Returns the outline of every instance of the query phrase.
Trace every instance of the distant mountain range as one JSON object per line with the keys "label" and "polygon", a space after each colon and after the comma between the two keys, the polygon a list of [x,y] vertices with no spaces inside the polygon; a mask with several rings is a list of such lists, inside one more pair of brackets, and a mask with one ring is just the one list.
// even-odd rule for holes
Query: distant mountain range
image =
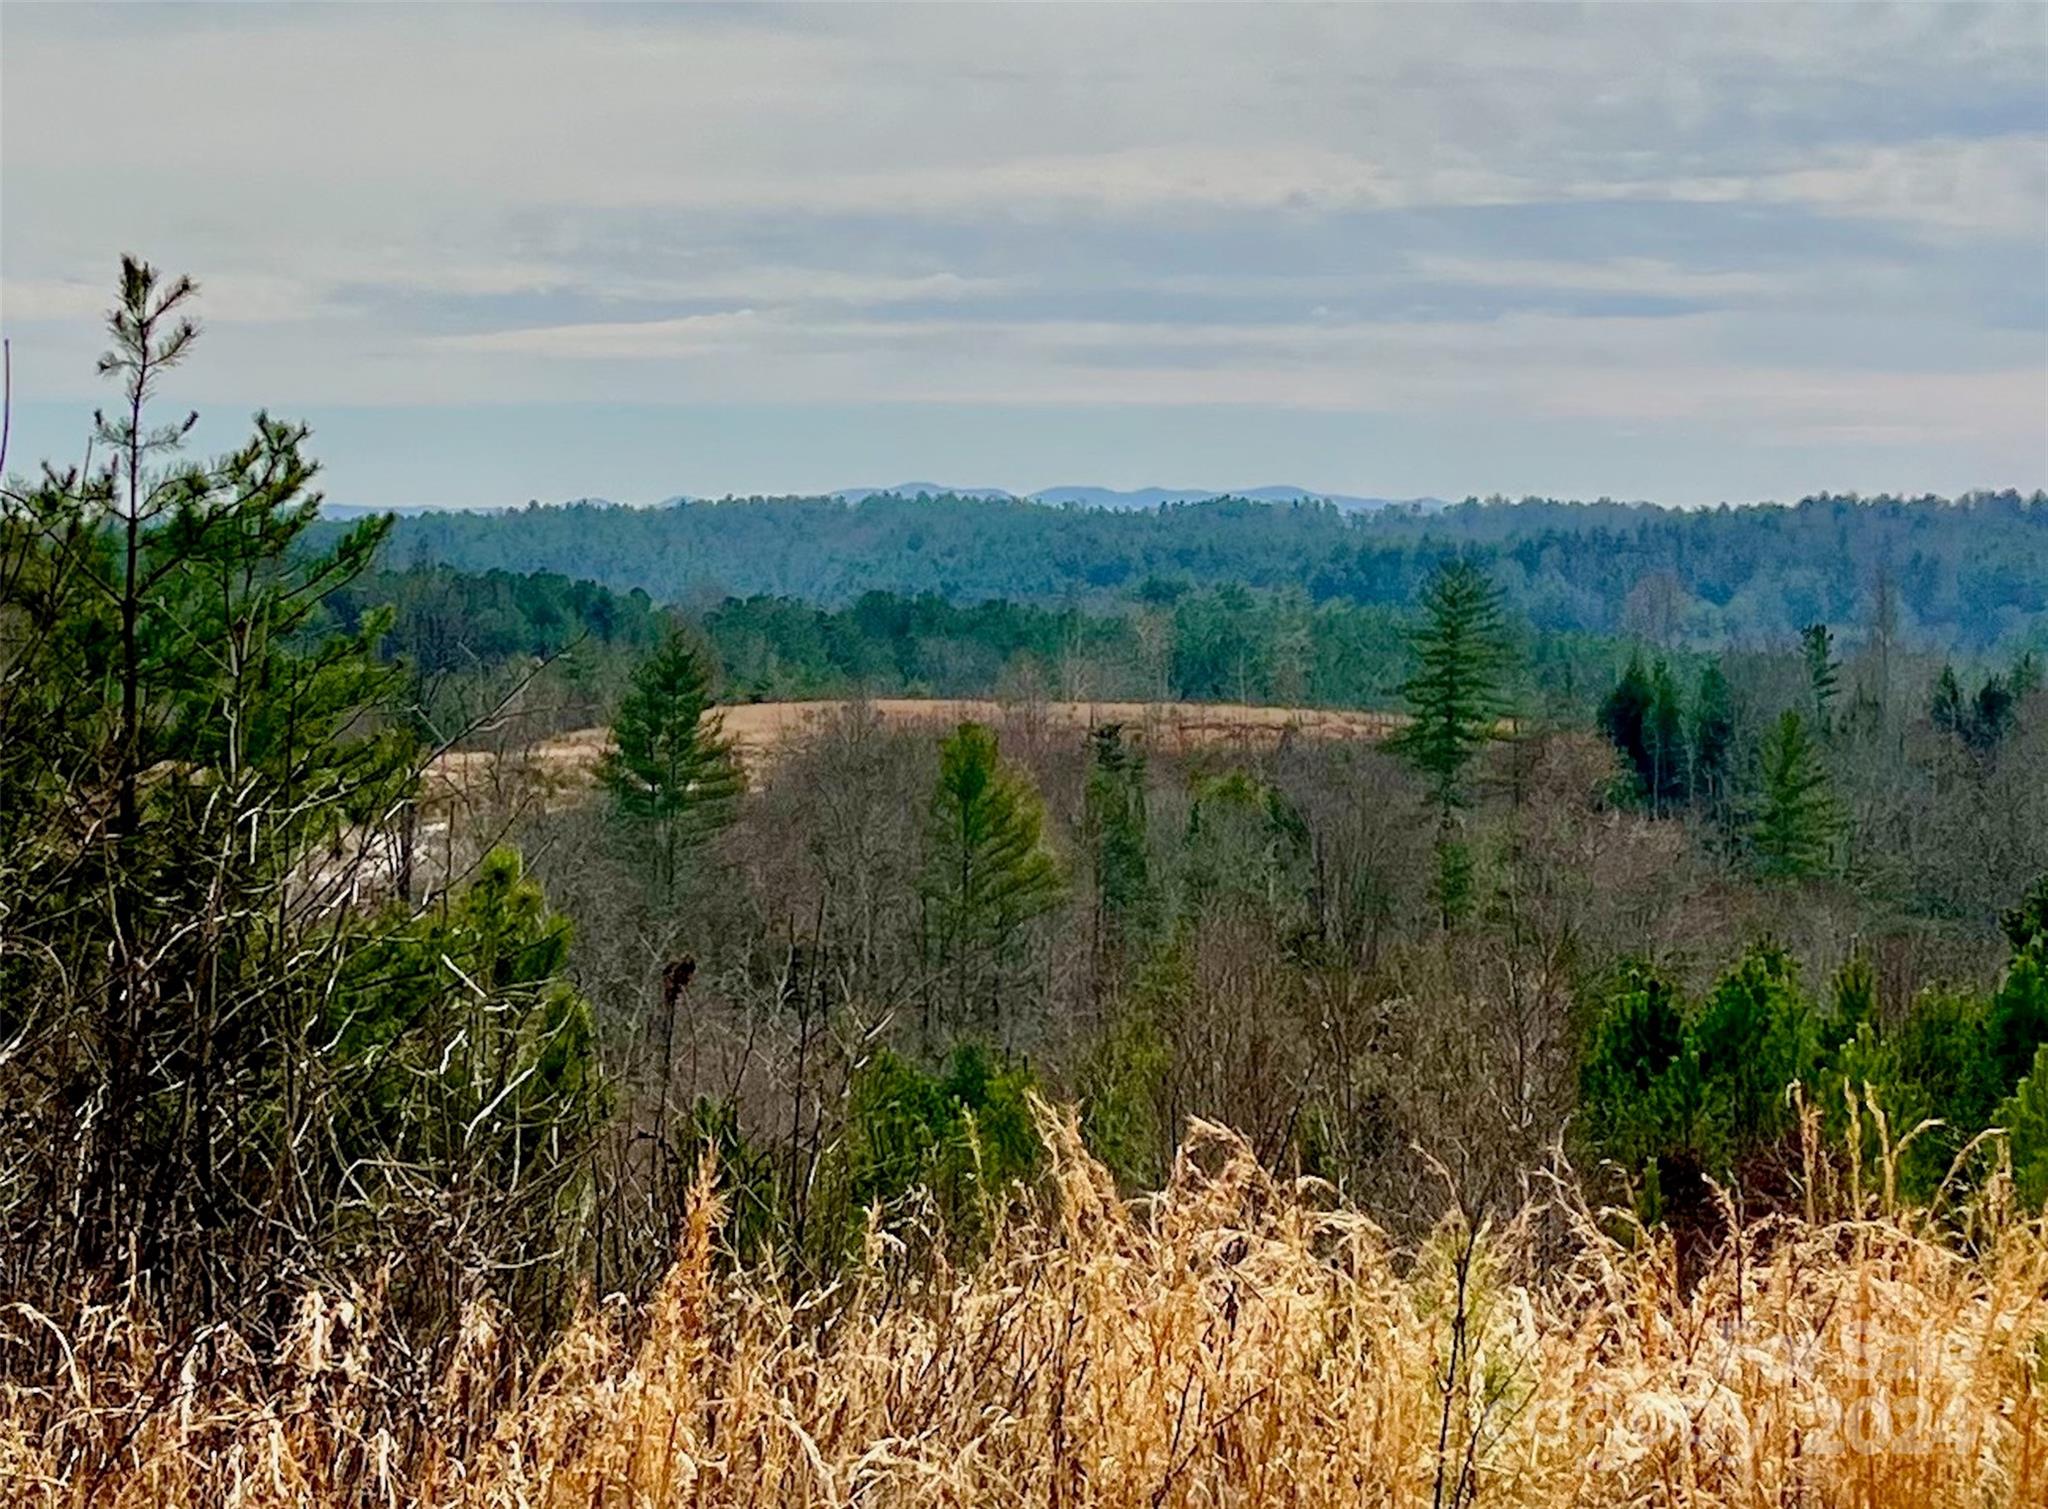
{"label": "distant mountain range", "polygon": [[837,489],[830,495],[851,502],[882,494],[910,496],[939,494],[1118,510],[1152,509],[1167,504],[1205,501],[1226,496],[1274,504],[1310,501],[1331,503],[1344,512],[1369,512],[1395,506],[1411,506],[1427,510],[1445,507],[1443,500],[1432,497],[1397,499],[1319,492],[1293,485],[1273,485],[1231,490],[1153,487],[1123,490],[1090,485],[1056,486],[1021,495],[999,488],[951,487],[929,482],[909,482],[883,487]]}
{"label": "distant mountain range", "polygon": [[[1022,495],[1001,488],[952,486],[926,481],[912,481],[886,486],[845,488],[808,496],[829,496],[851,504],[886,494],[906,497],[951,495],[957,497],[1122,511],[1150,510],[1166,504],[1204,502],[1224,496],[1277,505],[1311,501],[1330,504],[1347,513],[1371,512],[1393,507],[1430,511],[1446,507],[1445,501],[1434,497],[1396,499],[1318,492],[1288,484],[1229,490],[1152,487],[1124,490],[1088,485],[1057,486]],[[436,511],[437,505],[421,504],[375,508],[363,505],[328,503],[322,506],[323,515],[335,519],[351,519],[378,512],[408,514]],[[678,494],[655,506],[714,500]],[[610,506],[610,500],[588,497],[564,502]]]}

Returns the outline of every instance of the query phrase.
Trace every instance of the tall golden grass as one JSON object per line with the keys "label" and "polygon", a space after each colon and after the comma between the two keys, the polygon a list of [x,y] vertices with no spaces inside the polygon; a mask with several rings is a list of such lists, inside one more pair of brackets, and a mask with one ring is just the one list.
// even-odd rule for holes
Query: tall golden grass
{"label": "tall golden grass", "polygon": [[458,1345],[425,1377],[392,1356],[376,1322],[375,1293],[309,1298],[281,1355],[257,1358],[224,1331],[174,1347],[129,1305],[96,1313],[65,1340],[65,1363],[44,1389],[16,1388],[0,1401],[0,1475],[25,1505],[607,1505],[1746,1505],[1981,1506],[2048,1502],[2048,1233],[2008,1208],[1997,1182],[1968,1214],[1934,1223],[1855,1192],[1846,1216],[1743,1221],[1682,1286],[1674,1245],[1599,1221],[1569,1190],[1497,1227],[1451,1215],[1421,1251],[1398,1255],[1372,1223],[1313,1188],[1274,1180],[1232,1132],[1198,1124],[1165,1191],[1122,1202],[1065,1115],[1041,1112],[1052,1167],[1050,1199],[1003,1224],[985,1261],[959,1270],[906,1263],[880,1238],[837,1289],[803,1296],[715,1261],[720,1212],[709,1180],[699,1178],[679,1259],[643,1315],[599,1305],[524,1373],[485,1309],[474,1309]]}

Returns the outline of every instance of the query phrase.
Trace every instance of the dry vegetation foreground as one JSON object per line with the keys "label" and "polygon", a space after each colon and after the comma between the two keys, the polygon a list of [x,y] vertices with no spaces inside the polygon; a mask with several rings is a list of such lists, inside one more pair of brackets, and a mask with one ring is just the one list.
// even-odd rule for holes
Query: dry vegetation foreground
{"label": "dry vegetation foreground", "polygon": [[[970,719],[1023,735],[1072,735],[1113,723],[1144,737],[1150,749],[1179,756],[1202,750],[1269,750],[1286,737],[1379,740],[1406,721],[1399,713],[1247,705],[1173,702],[1077,701],[1000,702],[992,699],[931,699],[883,698],[861,703],[887,726],[944,730]],[[855,705],[842,699],[816,701],[736,704],[720,708],[724,729],[751,774],[758,776],[782,753]],[[560,781],[588,776],[606,746],[609,731],[595,727],[545,739],[508,755],[529,770]],[[502,757],[493,752],[472,750],[447,753],[435,762],[433,776],[457,790],[484,779]]]}
{"label": "dry vegetation foreground", "polygon": [[1618,1242],[1568,1195],[1497,1229],[1448,1221],[1420,1253],[1398,1258],[1366,1218],[1268,1176],[1233,1134],[1197,1124],[1166,1191],[1141,1202],[1120,1201],[1066,1119],[1041,1111],[1053,1169],[1044,1214],[1011,1219],[985,1262],[966,1270],[909,1266],[895,1243],[877,1240],[836,1290],[803,1298],[717,1262],[719,1204],[701,1174],[677,1263],[642,1317],[602,1305],[524,1370],[486,1309],[473,1311],[457,1353],[420,1378],[381,1336],[374,1296],[309,1296],[286,1356],[257,1360],[221,1332],[179,1347],[123,1313],[70,1341],[48,1391],[16,1391],[0,1417],[0,1473],[17,1503],[137,1505],[1389,1505],[1980,1506],[2040,1504],[2048,1487],[2048,1238],[1992,1199],[1957,1225],[1875,1214],[1855,1192],[1815,1190],[1864,1218],[1752,1222],[1682,1286],[1667,1242]]}

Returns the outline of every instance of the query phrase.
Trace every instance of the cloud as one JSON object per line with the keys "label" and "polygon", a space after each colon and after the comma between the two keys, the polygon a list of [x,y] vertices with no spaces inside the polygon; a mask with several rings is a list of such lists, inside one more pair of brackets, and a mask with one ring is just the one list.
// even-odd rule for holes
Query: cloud
{"label": "cloud", "polygon": [[[1823,213],[1957,232],[2037,240],[2048,235],[2048,134],[2029,133],[1982,140],[1942,140],[1822,152],[1801,164],[1754,175],[1674,179],[1652,190],[1659,196],[1702,204],[1763,203],[1807,205]],[[1595,199],[1631,196],[1597,183],[1575,188],[1574,197]]]}
{"label": "cloud", "polygon": [[761,321],[756,310],[742,309],[730,312],[641,321],[619,321],[511,329],[436,338],[430,344],[447,351],[565,358],[584,361],[612,359],[671,359],[710,355],[736,348]]}
{"label": "cloud", "polygon": [[[337,312],[322,293],[303,280],[246,273],[231,273],[202,280],[200,288],[208,323],[270,324],[314,319]],[[0,314],[11,322],[99,322],[109,305],[112,284],[75,277],[8,278],[0,282]]]}
{"label": "cloud", "polygon": [[1481,257],[1422,253],[1411,259],[1416,274],[1433,280],[1491,288],[1559,290],[1677,298],[1722,300],[1777,293],[1788,285],[1780,274],[1757,271],[1689,268],[1659,257],[1623,257],[1581,261]]}
{"label": "cloud", "polygon": [[1298,407],[1302,412],[1747,426],[1760,438],[1997,434],[1996,455],[2037,454],[2048,370],[2048,37],[2033,6],[1883,7],[587,7],[15,8],[0,61],[0,304],[24,379],[50,394],[85,394],[114,256],[130,248],[202,279],[207,352],[180,375],[194,396],[293,404],[844,402]]}

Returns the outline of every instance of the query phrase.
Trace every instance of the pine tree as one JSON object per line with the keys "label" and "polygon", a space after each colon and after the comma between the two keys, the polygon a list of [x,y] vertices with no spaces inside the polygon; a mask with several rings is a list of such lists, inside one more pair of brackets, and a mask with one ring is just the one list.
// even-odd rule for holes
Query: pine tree
{"label": "pine tree", "polygon": [[1824,740],[1833,732],[1832,707],[1839,690],[1841,664],[1834,656],[1831,632],[1825,624],[1815,622],[1802,630],[1801,645],[1813,700],[1815,726]]}
{"label": "pine tree", "polygon": [[2021,701],[2032,689],[2039,676],[2029,654],[2018,658],[2010,676],[1988,675],[1973,698],[1966,696],[1952,666],[1945,665],[1937,680],[1930,710],[1931,721],[1977,755],[1989,758],[2016,725]]}
{"label": "pine tree", "polygon": [[1695,806],[1711,817],[1725,818],[1729,805],[1735,737],[1734,715],[1729,685],[1718,664],[1710,663],[1702,671],[1694,701],[1691,724],[1690,793]]}
{"label": "pine tree", "polygon": [[[315,1231],[299,1217],[357,1201],[312,1128],[325,1128],[332,1075],[313,1044],[315,1010],[354,947],[358,900],[381,889],[388,822],[417,789],[417,750],[392,717],[393,672],[375,654],[387,618],[368,614],[352,633],[322,633],[323,602],[369,566],[391,520],[367,519],[320,548],[307,428],[259,413],[248,441],[211,461],[180,456],[195,418],[156,424],[151,402],[200,337],[193,284],[126,257],[100,371],[120,383],[119,407],[95,416],[96,470],[45,470],[33,489],[0,491],[0,619],[8,620],[7,673],[0,676],[0,873],[9,876],[0,1006],[8,1101],[35,1085],[16,1135],[0,1139],[0,1190],[34,1191],[33,1242],[87,1270],[117,1252],[173,1311],[296,1267]],[[52,1286],[77,1275],[53,1259]],[[0,1200],[11,1223],[25,1208]]]}
{"label": "pine tree", "polygon": [[1684,1004],[1670,984],[1645,965],[1632,965],[1626,970],[1588,1036],[1580,1069],[1580,1094],[1586,1132],[1600,1150],[1633,1172],[1666,1152],[1688,1145],[1700,1100],[1698,1065],[1689,1042]]}
{"label": "pine tree", "polygon": [[2017,655],[2006,679],[2006,684],[2016,702],[2023,701],[2039,690],[2043,683],[2043,671],[2039,656],[2031,649]]}
{"label": "pine tree", "polygon": [[710,671],[705,658],[686,634],[676,629],[634,675],[631,688],[622,701],[612,729],[613,744],[600,765],[600,778],[619,817],[655,831],[654,880],[658,899],[672,901],[681,855],[731,821],[745,777],[712,704]]}
{"label": "pine tree", "polygon": [[1765,1145],[1783,1131],[1790,1119],[1785,1086],[1795,1081],[1813,1083],[1819,1059],[1819,1023],[1798,985],[1795,966],[1783,952],[1764,944],[1751,950],[1719,981],[1690,1026],[1689,1038],[1697,1055],[1702,1088],[1702,1140],[1718,1173],[1727,1173],[1747,1153]]}
{"label": "pine tree", "polygon": [[1121,725],[1110,724],[1091,732],[1091,762],[1084,797],[1084,825],[1094,861],[1096,904],[1096,948],[1099,955],[1119,950],[1149,922],[1154,900],[1149,871],[1144,753],[1123,740]]}
{"label": "pine tree", "polygon": [[1654,692],[1639,652],[1632,652],[1622,675],[1603,701],[1599,713],[1600,726],[1616,749],[1623,755],[1638,794],[1645,792],[1648,785],[1647,774],[1650,764],[1647,729]]}
{"label": "pine tree", "polygon": [[971,1005],[985,999],[993,1009],[1022,926],[1058,904],[1064,888],[1058,865],[1043,839],[1043,804],[1027,778],[1001,761],[994,733],[980,723],[962,723],[942,744],[939,778],[931,801],[923,885],[927,951],[935,972],[950,976],[955,1019],[965,1022]]}
{"label": "pine tree", "polygon": [[1996,1122],[2008,1132],[2014,1187],[2023,1209],[2040,1213],[2048,1203],[2048,1044],[2036,1049],[2029,1073],[2017,1084],[2013,1093],[1996,1109]]}
{"label": "pine tree", "polygon": [[1424,594],[1424,623],[1412,638],[1418,668],[1401,688],[1412,720],[1391,743],[1425,777],[1437,812],[1438,912],[1447,928],[1469,905],[1471,860],[1455,837],[1456,813],[1469,803],[1468,772],[1480,749],[1495,736],[1508,705],[1502,686],[1508,654],[1499,592],[1477,565],[1459,558],[1439,567]]}
{"label": "pine tree", "polygon": [[1791,878],[1819,873],[1827,868],[1840,824],[1829,775],[1799,713],[1787,709],[1762,745],[1761,756],[1763,789],[1761,806],[1749,836],[1758,867],[1766,875]]}
{"label": "pine tree", "polygon": [[1651,699],[1644,740],[1648,756],[1647,787],[1653,810],[1660,816],[1682,802],[1687,786],[1687,753],[1683,698],[1665,660],[1657,659],[1651,674]]}

